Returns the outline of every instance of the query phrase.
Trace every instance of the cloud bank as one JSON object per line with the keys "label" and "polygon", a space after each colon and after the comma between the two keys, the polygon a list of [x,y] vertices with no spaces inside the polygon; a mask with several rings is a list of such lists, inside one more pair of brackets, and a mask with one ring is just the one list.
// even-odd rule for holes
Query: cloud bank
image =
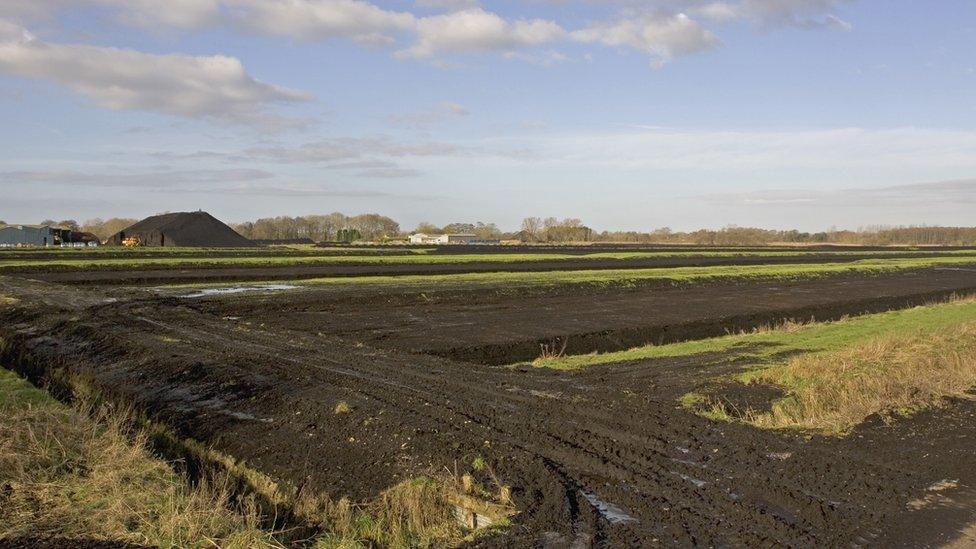
{"label": "cloud bank", "polygon": [[[345,37],[367,45],[392,47],[397,59],[425,59],[471,53],[502,52],[511,59],[518,50],[577,43],[594,44],[637,51],[646,54],[656,68],[678,57],[707,51],[721,45],[714,31],[706,27],[706,23],[719,24],[740,20],[752,21],[765,28],[781,26],[848,29],[852,26],[833,12],[848,0],[736,0],[709,2],[698,0],[589,0],[590,4],[600,4],[617,13],[574,29],[552,19],[508,19],[484,8],[475,0],[422,0],[415,4],[422,11],[435,10],[443,13],[424,14],[385,8],[367,0],[173,0],[163,10],[153,0],[6,0],[0,8],[0,17],[34,19],[72,9],[95,8],[109,11],[122,23],[153,28],[162,26],[183,31],[218,26],[305,41],[319,41]],[[547,0],[556,5],[574,4],[581,0]]]}
{"label": "cloud bank", "polygon": [[309,95],[258,81],[247,73],[239,59],[223,56],[157,55],[121,48],[45,42],[21,27],[0,21],[0,72],[59,83],[90,99],[101,107],[114,110],[141,110],[192,118],[207,118],[232,122],[282,122],[266,112],[268,105],[311,100]]}

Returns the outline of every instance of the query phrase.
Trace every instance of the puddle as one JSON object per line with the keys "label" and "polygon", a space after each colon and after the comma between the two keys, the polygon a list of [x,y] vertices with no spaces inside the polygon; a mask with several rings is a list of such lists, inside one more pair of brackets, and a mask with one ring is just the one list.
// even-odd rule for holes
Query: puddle
{"label": "puddle", "polygon": [[681,464],[702,469],[707,468],[707,465],[691,460],[687,460],[681,459],[671,458],[671,461]]}
{"label": "puddle", "polygon": [[618,524],[632,522],[638,522],[638,519],[631,516],[619,507],[611,503],[602,500],[595,494],[590,492],[582,491],[580,492],[595,509],[612,524]]}
{"label": "puddle", "polygon": [[697,488],[701,488],[708,484],[706,481],[699,479],[683,474],[679,473],[675,471],[671,471],[671,473],[676,475],[682,479],[691,483],[697,487]]}
{"label": "puddle", "polygon": [[220,410],[220,413],[227,415],[236,419],[248,421],[258,421],[264,423],[272,423],[274,419],[268,418],[259,418],[251,414],[247,413],[230,410]]}
{"label": "puddle", "polygon": [[282,284],[274,284],[270,285],[226,287],[202,289],[195,293],[181,296],[182,298],[189,299],[208,297],[214,296],[236,294],[248,292],[262,292],[283,291],[297,289],[299,286]]}

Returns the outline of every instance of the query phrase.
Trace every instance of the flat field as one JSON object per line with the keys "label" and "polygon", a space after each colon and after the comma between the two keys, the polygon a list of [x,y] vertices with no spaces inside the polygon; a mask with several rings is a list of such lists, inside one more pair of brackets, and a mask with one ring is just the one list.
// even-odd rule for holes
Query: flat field
{"label": "flat field", "polygon": [[[604,246],[599,248],[395,248],[191,250],[0,251],[0,336],[5,342],[0,360],[34,380],[80,378],[199,444],[284,486],[369,505],[393,487],[422,476],[468,477],[483,504],[508,510],[499,527],[475,538],[451,537],[441,543],[489,546],[770,546],[937,546],[962,541],[976,518],[976,400],[976,373],[966,366],[976,354],[976,249],[649,248]],[[836,395],[827,406],[817,395]]]}

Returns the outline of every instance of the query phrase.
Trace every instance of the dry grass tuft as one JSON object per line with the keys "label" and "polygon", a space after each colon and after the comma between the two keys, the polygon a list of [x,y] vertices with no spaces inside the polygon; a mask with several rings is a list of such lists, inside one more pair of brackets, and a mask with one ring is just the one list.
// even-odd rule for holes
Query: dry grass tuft
{"label": "dry grass tuft", "polygon": [[[75,376],[65,379],[77,401],[98,404],[67,407],[0,368],[0,501],[0,539],[21,536],[76,538],[119,541],[163,547],[216,547],[239,548],[283,547],[281,541],[295,534],[261,530],[269,521],[261,519],[287,512],[318,533],[314,539],[300,541],[320,548],[456,546],[473,534],[462,527],[455,512],[458,502],[470,503],[456,476],[410,478],[390,488],[374,500],[356,505],[345,498],[335,501],[324,494],[311,493],[280,483],[239,461],[189,439],[183,439],[167,427],[113,406],[90,384]],[[150,446],[223,473],[192,484],[147,450]],[[483,502],[485,509],[501,508],[503,517],[513,513],[509,491],[501,504]]]}
{"label": "dry grass tuft", "polygon": [[785,319],[780,321],[758,326],[751,329],[736,330],[727,330],[727,335],[746,335],[757,334],[780,333],[795,333],[807,327],[815,322],[814,318],[807,321],[798,321],[794,319]]}
{"label": "dry grass tuft", "polygon": [[540,354],[533,363],[538,364],[548,360],[558,359],[565,356],[568,343],[568,338],[557,338],[548,343],[540,344]]}
{"label": "dry grass tuft", "polygon": [[334,500],[328,494],[298,489],[291,485],[280,483],[243,463],[189,439],[181,439],[164,427],[154,424],[154,435],[168,444],[188,449],[198,459],[208,463],[217,463],[236,482],[247,486],[250,491],[259,495],[273,509],[264,509],[265,514],[276,509],[287,509],[304,524],[311,526],[319,532],[314,541],[316,548],[403,547],[448,547],[458,545],[466,533],[454,514],[454,504],[460,491],[458,481],[446,474],[440,478],[418,477],[404,481],[387,490],[374,500],[355,504],[346,498]]}
{"label": "dry grass tuft", "polygon": [[449,483],[424,477],[405,481],[387,490],[375,501],[357,506],[345,498],[335,502],[323,497],[316,498],[304,497],[296,510],[306,517],[314,517],[326,533],[316,540],[316,548],[391,547],[405,547],[456,546],[463,539],[464,533],[454,514],[454,508],[451,503],[452,489]]}
{"label": "dry grass tuft", "polygon": [[192,487],[165,463],[148,453],[145,433],[129,431],[131,421],[123,413],[50,405],[5,406],[0,426],[0,526],[0,538],[24,536],[100,539],[167,547],[215,546],[220,547],[280,547],[271,534],[260,530],[258,516],[252,503],[234,504],[222,478],[205,480]]}
{"label": "dry grass tuft", "polygon": [[840,351],[794,357],[785,365],[766,369],[755,374],[753,380],[778,385],[788,390],[788,396],[774,403],[770,413],[750,414],[747,420],[761,427],[783,428],[788,427],[843,432],[874,414],[905,414],[941,404],[945,396],[962,395],[976,386],[976,323],[971,322],[940,332],[924,332],[880,338]]}
{"label": "dry grass tuft", "polygon": [[346,414],[350,413],[352,409],[349,404],[345,401],[341,401],[337,403],[334,409],[334,415]]}

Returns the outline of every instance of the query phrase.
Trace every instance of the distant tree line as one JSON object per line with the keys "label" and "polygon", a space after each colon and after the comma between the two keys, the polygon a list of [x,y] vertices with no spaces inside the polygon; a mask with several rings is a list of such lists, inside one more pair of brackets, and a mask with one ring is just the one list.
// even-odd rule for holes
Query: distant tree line
{"label": "distant tree line", "polygon": [[588,242],[594,240],[594,231],[583,224],[582,220],[575,218],[568,218],[561,220],[554,217],[541,218],[537,217],[524,218],[521,226],[521,230],[512,236],[524,242]]}
{"label": "distant tree line", "polygon": [[741,227],[728,227],[717,230],[700,230],[688,232],[675,232],[666,227],[649,232],[602,232],[594,237],[594,241],[603,242],[741,246],[779,244],[835,244],[884,246],[889,245],[910,245],[973,246],[976,242],[976,228],[960,227],[884,227],[872,226],[853,231],[832,229],[820,232],[803,232],[796,230],[775,230]]}
{"label": "distant tree line", "polygon": [[[530,217],[524,219],[518,232],[503,232],[493,223],[452,223],[441,227],[428,223],[420,223],[413,232],[432,234],[473,234],[483,239],[517,240],[529,243],[554,243],[577,242],[707,245],[720,246],[757,246],[775,244],[806,244],[976,246],[976,227],[902,226],[869,226],[854,230],[830,230],[818,232],[803,232],[796,230],[777,230],[731,226],[716,230],[674,231],[666,227],[646,232],[632,231],[595,231],[576,218],[565,219]],[[404,237],[399,224],[391,218],[374,213],[351,216],[337,212],[329,214],[292,217],[282,216],[231,225],[235,230],[247,238],[261,240],[289,240],[309,238],[314,241],[379,241]],[[57,221],[48,218],[40,224],[64,227],[76,231],[92,233],[103,240],[139,221],[131,218],[96,218],[80,223],[72,219]]]}
{"label": "distant tree line", "polygon": [[420,223],[413,232],[431,235],[450,234],[475,234],[479,239],[489,240],[500,239],[503,235],[502,231],[493,223],[484,223],[480,221],[476,223],[452,223],[442,227],[438,227],[430,223],[424,222]]}
{"label": "distant tree line", "polygon": [[315,241],[346,241],[359,240],[376,241],[400,236],[400,225],[391,218],[377,214],[366,214],[350,216],[337,212],[325,215],[314,215],[294,217],[283,216],[259,219],[255,221],[232,225],[233,230],[250,239],[271,240],[285,240],[309,238]]}
{"label": "distant tree line", "polygon": [[[82,232],[91,233],[97,236],[100,240],[104,240],[125,228],[137,222],[139,220],[127,218],[112,218],[105,220],[100,218],[96,218],[80,223],[73,219],[69,219],[58,221],[51,219],[46,219],[38,223],[41,225],[59,227],[68,229],[74,232]],[[0,226],[6,224],[0,220]]]}

